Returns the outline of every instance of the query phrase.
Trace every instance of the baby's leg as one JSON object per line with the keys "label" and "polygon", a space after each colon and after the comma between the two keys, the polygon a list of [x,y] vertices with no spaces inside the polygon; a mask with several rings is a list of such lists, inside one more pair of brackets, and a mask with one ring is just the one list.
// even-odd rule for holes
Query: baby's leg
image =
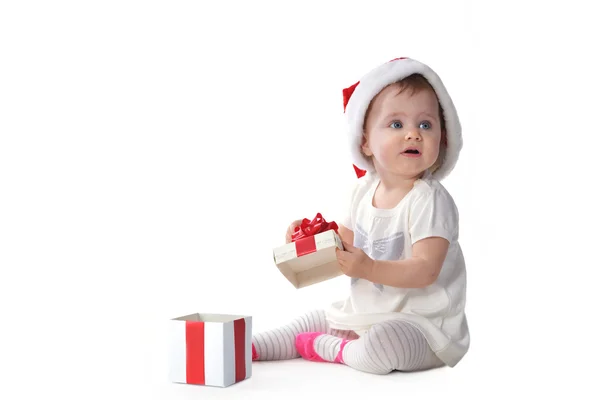
{"label": "baby's leg", "polygon": [[417,328],[406,322],[399,320],[390,320],[373,326],[366,334],[356,340],[346,340],[328,335],[320,335],[311,337],[307,334],[300,335],[297,344],[299,351],[304,358],[315,361],[339,362],[361,371],[376,374],[386,374],[394,370],[405,371],[415,371],[439,367],[444,365],[430,348],[425,338]]}
{"label": "baby's leg", "polygon": [[301,333],[308,332],[317,332],[347,338],[349,337],[349,332],[329,329],[324,310],[315,310],[293,320],[288,324],[281,327],[253,335],[252,346],[253,344],[253,360],[280,360],[296,358],[300,356],[295,346],[296,336]]}
{"label": "baby's leg", "polygon": [[361,371],[379,374],[385,374],[394,370],[405,371],[413,371],[429,369],[445,365],[430,348],[423,334],[415,327],[409,323],[399,320],[390,320],[373,326],[365,335],[358,340],[348,343],[343,350],[341,357],[343,363]]}

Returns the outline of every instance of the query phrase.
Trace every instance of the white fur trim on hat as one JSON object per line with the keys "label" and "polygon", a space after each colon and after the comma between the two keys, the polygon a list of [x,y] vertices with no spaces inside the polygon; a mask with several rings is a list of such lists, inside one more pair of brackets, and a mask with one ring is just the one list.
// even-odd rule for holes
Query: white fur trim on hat
{"label": "white fur trim on hat", "polygon": [[366,111],[372,99],[386,86],[416,73],[424,76],[434,89],[443,110],[446,128],[447,146],[445,157],[440,166],[431,176],[440,181],[448,175],[455,166],[462,148],[462,135],[460,122],[455,107],[451,98],[440,78],[430,67],[418,61],[406,57],[395,59],[377,67],[361,78],[359,82],[344,90],[344,102],[345,112],[348,124],[348,131],[352,161],[357,168],[371,173],[375,172],[372,163],[361,153],[364,120]]}

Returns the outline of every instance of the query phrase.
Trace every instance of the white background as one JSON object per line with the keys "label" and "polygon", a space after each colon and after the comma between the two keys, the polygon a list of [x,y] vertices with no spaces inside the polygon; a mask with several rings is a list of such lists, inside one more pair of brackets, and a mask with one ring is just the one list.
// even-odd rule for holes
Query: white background
{"label": "white background", "polygon": [[[95,399],[304,398],[321,394],[343,398],[369,398],[386,389],[396,398],[526,398],[554,394],[597,399],[598,317],[595,280],[598,276],[598,110],[597,13],[582,1],[497,2],[453,1],[274,2],[122,1],[5,1],[0,8],[0,397],[8,399],[58,397]],[[290,221],[322,212],[327,220],[339,218],[347,188],[355,179],[347,154],[341,91],[374,66],[403,55],[428,63],[441,75],[460,112],[465,145],[458,164],[445,183],[461,212],[461,240],[468,267],[468,316],[472,337],[471,350],[457,367],[416,374],[368,375],[343,366],[295,361],[255,364],[252,379],[226,389],[171,384],[167,378],[166,320],[193,312],[252,314],[256,331],[276,327],[311,308],[324,306],[344,296],[349,282],[343,277],[301,290],[294,289],[274,267],[271,249],[281,244]]]}

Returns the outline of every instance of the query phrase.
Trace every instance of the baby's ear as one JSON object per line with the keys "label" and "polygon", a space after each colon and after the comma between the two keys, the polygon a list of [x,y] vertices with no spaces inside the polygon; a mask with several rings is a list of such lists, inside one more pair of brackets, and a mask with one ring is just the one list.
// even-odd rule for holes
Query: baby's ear
{"label": "baby's ear", "polygon": [[373,154],[369,147],[367,137],[367,135],[363,132],[362,140],[361,145],[361,149],[363,154],[368,157],[372,156]]}

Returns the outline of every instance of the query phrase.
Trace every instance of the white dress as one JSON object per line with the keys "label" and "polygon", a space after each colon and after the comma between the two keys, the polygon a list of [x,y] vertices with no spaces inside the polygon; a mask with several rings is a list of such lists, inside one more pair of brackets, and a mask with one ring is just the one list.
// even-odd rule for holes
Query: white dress
{"label": "white dress", "polygon": [[374,324],[391,319],[401,319],[412,324],[422,332],[434,352],[448,366],[454,367],[468,351],[470,339],[465,311],[466,289],[466,274],[465,263],[459,242],[459,215],[453,199],[441,183],[427,174],[416,182],[412,190],[393,209],[377,209],[371,203],[380,179],[375,175],[368,174],[359,179],[353,193],[346,219],[339,222],[354,232],[354,246],[361,248],[373,259],[392,260],[410,258],[413,244],[422,239],[434,236],[446,238],[451,243],[438,280],[427,287],[406,289],[386,286],[359,279],[352,279],[350,293],[346,299],[333,303],[326,311],[328,322],[332,328],[356,331],[360,336]]}

